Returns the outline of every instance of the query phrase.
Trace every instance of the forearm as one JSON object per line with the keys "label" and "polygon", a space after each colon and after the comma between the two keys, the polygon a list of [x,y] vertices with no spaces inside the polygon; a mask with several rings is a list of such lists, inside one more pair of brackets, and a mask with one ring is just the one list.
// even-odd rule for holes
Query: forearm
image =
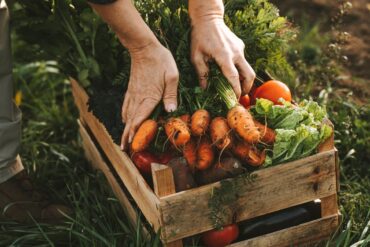
{"label": "forearm", "polygon": [[219,19],[223,19],[224,11],[224,5],[222,0],[189,0],[188,2],[189,10],[189,14],[192,24],[193,24],[202,20]]}
{"label": "forearm", "polygon": [[143,20],[133,4],[132,4],[131,0],[117,0],[116,2],[104,5],[90,3],[91,6],[114,31],[121,42],[125,47],[131,51],[137,51],[154,43],[158,42],[154,34],[153,33]]}

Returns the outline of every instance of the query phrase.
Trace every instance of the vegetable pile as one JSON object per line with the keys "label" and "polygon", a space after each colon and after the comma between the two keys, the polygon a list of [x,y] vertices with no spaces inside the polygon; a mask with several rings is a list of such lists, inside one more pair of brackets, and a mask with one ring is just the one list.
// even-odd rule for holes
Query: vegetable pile
{"label": "vegetable pile", "polygon": [[[213,192],[209,204],[211,210],[210,217],[216,229],[203,233],[201,238],[205,246],[225,246],[236,240],[239,234],[238,224],[225,225],[219,206],[224,205],[223,196],[228,193],[233,194],[232,186],[225,186],[231,190],[225,192],[223,186],[226,178],[237,177],[243,179],[242,175],[247,175],[246,179],[253,181],[250,171],[305,157],[315,152],[319,144],[331,136],[333,131],[331,126],[326,123],[326,110],[315,102],[305,100],[297,104],[291,101],[292,96],[290,90],[284,83],[274,80],[270,80],[257,87],[248,95],[244,95],[238,101],[231,85],[219,74],[211,80],[210,87],[202,93],[197,94],[182,102],[182,106],[191,104],[195,100],[198,107],[195,111],[183,114],[180,109],[175,113],[157,116],[153,114],[157,120],[149,119],[143,122],[134,137],[130,149],[134,162],[145,178],[150,178],[151,170],[151,162],[166,164],[172,168],[177,192],[218,181],[221,181],[221,186]],[[207,111],[209,104],[215,107],[214,101],[225,107],[214,112]],[[252,104],[244,99],[253,99]],[[208,100],[209,95],[213,95],[212,100]],[[221,198],[215,195],[221,193]]]}
{"label": "vegetable pile", "polygon": [[[152,162],[168,164],[173,168],[177,191],[185,190],[198,185],[203,185],[239,175],[249,171],[305,157],[313,153],[321,142],[331,136],[332,128],[324,122],[326,115],[325,109],[319,106],[316,102],[304,100],[298,104],[291,102],[291,93],[289,89],[284,83],[274,80],[270,80],[255,88],[248,98],[252,98],[255,104],[247,105],[245,101],[238,100],[231,86],[222,75],[217,74],[211,81],[209,88],[190,97],[186,97],[178,111],[169,114],[162,111],[158,111],[152,115],[153,119],[149,119],[143,122],[136,133],[131,144],[130,152],[136,165],[145,176],[150,176]],[[183,113],[183,109],[189,109],[194,102],[197,109],[192,112]],[[216,101],[219,106],[214,106]],[[212,105],[213,112],[209,109]],[[283,90],[277,90],[278,86]]]}

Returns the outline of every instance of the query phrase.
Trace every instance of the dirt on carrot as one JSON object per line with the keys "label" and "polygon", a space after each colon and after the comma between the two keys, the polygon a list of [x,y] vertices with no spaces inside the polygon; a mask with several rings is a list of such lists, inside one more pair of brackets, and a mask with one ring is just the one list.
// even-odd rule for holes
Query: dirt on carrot
{"label": "dirt on carrot", "polygon": [[179,118],[171,118],[166,122],[165,127],[165,131],[168,138],[172,144],[176,147],[181,147],[185,145],[190,139],[191,135],[189,129],[184,121]]}
{"label": "dirt on carrot", "polygon": [[204,170],[208,168],[212,165],[214,158],[214,152],[213,150],[211,141],[207,137],[203,137],[200,142],[197,151],[197,158],[198,156],[197,162],[197,166],[196,166],[198,170]]}
{"label": "dirt on carrot", "polygon": [[254,123],[261,135],[261,141],[264,143],[269,144],[273,144],[275,141],[276,134],[275,131],[263,124],[255,120],[254,119]]}
{"label": "dirt on carrot", "polygon": [[231,130],[228,124],[226,119],[222,117],[217,117],[212,120],[212,121],[210,125],[210,133],[211,139],[213,143],[218,149],[223,150],[230,148],[232,144],[232,139]]}
{"label": "dirt on carrot", "polygon": [[192,116],[191,119],[191,130],[193,135],[196,136],[201,136],[205,134],[208,129],[210,122],[210,116],[209,112],[203,109],[198,109],[200,110],[195,111]]}
{"label": "dirt on carrot", "polygon": [[238,105],[230,109],[227,115],[227,120],[229,125],[242,139],[251,144],[256,143],[260,140],[260,133],[254,123],[253,118],[249,111],[242,106]]}

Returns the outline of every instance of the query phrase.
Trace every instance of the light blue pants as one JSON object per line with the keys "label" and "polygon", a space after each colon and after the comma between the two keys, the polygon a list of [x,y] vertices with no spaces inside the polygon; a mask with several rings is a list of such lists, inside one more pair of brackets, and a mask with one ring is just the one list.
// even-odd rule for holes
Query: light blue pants
{"label": "light blue pants", "polygon": [[20,162],[16,162],[16,157],[18,154],[20,144],[21,132],[21,113],[17,106],[13,103],[13,92],[12,69],[10,42],[9,21],[9,12],[5,0],[0,0],[0,183],[4,182],[16,174],[23,169],[23,167]]}

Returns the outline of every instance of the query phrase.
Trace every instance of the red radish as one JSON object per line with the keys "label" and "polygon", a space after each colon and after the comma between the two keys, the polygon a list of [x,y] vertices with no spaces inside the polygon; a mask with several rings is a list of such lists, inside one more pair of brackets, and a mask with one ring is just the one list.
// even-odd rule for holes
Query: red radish
{"label": "red radish", "polygon": [[157,156],[158,160],[160,164],[166,164],[173,158],[175,157],[171,154],[172,153],[166,152],[162,153],[159,153]]}
{"label": "red radish", "polygon": [[240,97],[239,102],[241,105],[248,109],[250,107],[251,103],[250,98],[248,94],[244,94],[246,95]]}
{"label": "red radish", "polygon": [[151,174],[151,163],[160,163],[158,157],[148,151],[141,151],[133,154],[132,159],[134,163],[141,173],[146,175]]}
{"label": "red radish", "polygon": [[213,230],[203,233],[202,238],[202,240],[206,247],[222,247],[226,246],[230,244],[238,238],[239,234],[239,228],[237,224],[229,224],[231,225],[224,226],[223,229],[219,230]]}

